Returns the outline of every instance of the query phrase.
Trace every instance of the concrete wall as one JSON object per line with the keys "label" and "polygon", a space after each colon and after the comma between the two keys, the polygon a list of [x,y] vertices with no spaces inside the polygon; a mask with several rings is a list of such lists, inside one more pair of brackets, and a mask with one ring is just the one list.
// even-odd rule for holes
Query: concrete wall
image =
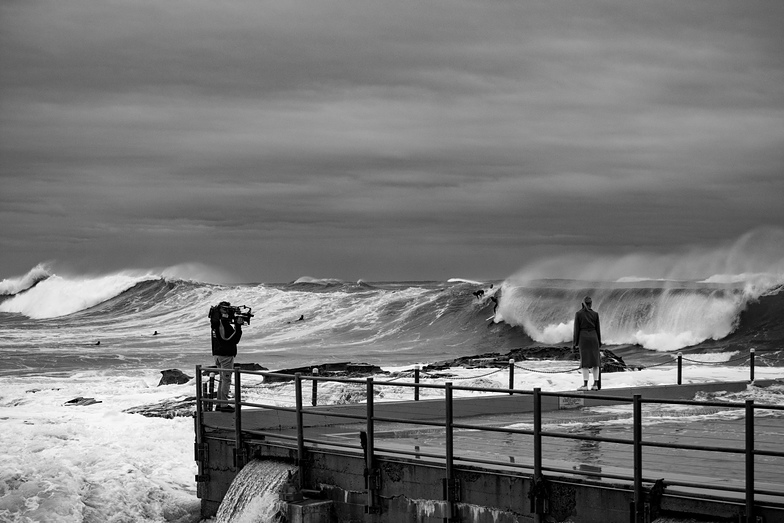
{"label": "concrete wall", "polygon": [[[332,514],[335,522],[346,523],[372,522],[377,523],[443,523],[449,514],[449,505],[444,499],[442,479],[444,475],[443,466],[424,460],[379,457],[377,462],[381,475],[381,487],[373,501],[379,513],[366,513],[369,502],[364,475],[365,463],[363,454],[348,451],[334,453],[310,452],[304,467],[306,488],[320,491],[320,497],[333,502]],[[461,481],[460,500],[454,506],[457,521],[476,523],[532,523],[534,519],[528,495],[531,485],[530,476],[520,473],[473,466],[455,468],[455,477]],[[600,521],[604,523],[629,523],[633,492],[630,484],[624,482],[592,481],[584,478],[548,476],[550,496],[543,521],[585,523]],[[234,443],[226,440],[208,440],[210,460],[205,469],[210,481],[198,484],[198,494],[202,501],[202,517],[214,516],[236,473],[233,466]],[[655,514],[673,517],[712,517],[716,521],[737,521],[744,505],[711,500],[702,500],[663,495],[661,503],[650,506]],[[271,459],[292,463],[296,463],[296,450],[258,441],[247,445],[248,457],[256,459]],[[757,513],[767,521],[784,521],[784,510],[759,509]]]}

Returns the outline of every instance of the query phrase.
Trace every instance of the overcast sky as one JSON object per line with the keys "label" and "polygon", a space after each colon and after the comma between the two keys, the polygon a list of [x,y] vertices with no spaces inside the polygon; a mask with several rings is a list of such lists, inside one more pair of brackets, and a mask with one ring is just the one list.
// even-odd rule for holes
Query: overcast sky
{"label": "overcast sky", "polygon": [[386,1],[42,0],[0,2],[0,278],[23,274],[39,262],[49,261],[62,270],[99,272],[200,262],[227,272],[234,281],[283,282],[306,276],[352,280],[502,279],[541,258],[586,259],[677,253],[731,243],[762,226],[779,232],[784,224],[784,2],[744,0]]}

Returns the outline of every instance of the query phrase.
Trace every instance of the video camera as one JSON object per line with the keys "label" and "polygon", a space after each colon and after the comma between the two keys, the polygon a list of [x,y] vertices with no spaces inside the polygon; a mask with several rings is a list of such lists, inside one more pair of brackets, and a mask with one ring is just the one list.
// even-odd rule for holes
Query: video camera
{"label": "video camera", "polygon": [[221,319],[227,319],[232,323],[236,325],[249,325],[251,319],[254,315],[251,308],[245,305],[237,306],[233,306],[228,302],[220,302],[218,305],[210,307],[209,315],[210,321],[216,323]]}

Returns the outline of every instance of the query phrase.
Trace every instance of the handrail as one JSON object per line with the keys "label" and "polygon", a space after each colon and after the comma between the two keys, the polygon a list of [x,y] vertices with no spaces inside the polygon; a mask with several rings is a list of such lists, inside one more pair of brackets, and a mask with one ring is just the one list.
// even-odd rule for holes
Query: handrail
{"label": "handrail", "polygon": [[[300,486],[304,489],[306,481],[306,453],[316,450],[305,444],[357,449],[356,445],[305,437],[304,415],[314,415],[363,421],[367,424],[363,444],[368,475],[368,510],[378,510],[376,503],[378,484],[374,482],[375,455],[384,452],[443,460],[445,469],[444,490],[449,511],[455,510],[457,482],[454,471],[455,463],[476,463],[506,465],[515,469],[532,471],[534,483],[544,481],[544,472],[566,473],[575,476],[614,478],[632,482],[634,517],[641,517],[644,497],[643,482],[652,480],[643,476],[642,448],[649,447],[745,455],[745,488],[728,485],[703,485],[675,479],[667,481],[669,485],[728,492],[745,492],[746,521],[752,521],[756,494],[784,497],[782,492],[754,488],[755,456],[784,457],[784,452],[754,448],[754,414],[760,410],[784,411],[781,405],[757,404],[752,400],[730,402],[644,398],[639,393],[631,397],[599,394],[484,387],[458,386],[448,381],[443,384],[418,383],[419,372],[415,373],[416,382],[381,381],[321,376],[293,375],[273,372],[197,366],[196,423],[197,461],[203,453],[204,440],[212,438],[204,433],[204,411],[217,404],[233,404],[235,409],[234,427],[235,465],[241,469],[245,460],[243,434],[278,438],[296,443]],[[645,440],[642,433],[643,404],[683,405],[727,409],[744,409],[746,443],[741,447],[697,445]],[[544,397],[590,399],[632,405],[632,439],[546,431],[541,414],[541,402]],[[632,477],[588,470],[570,470],[544,465],[542,459],[545,438],[603,442],[631,446],[634,454]],[[518,429],[482,426],[455,422],[453,418],[454,391],[478,392],[502,395],[533,396],[533,429]],[[533,463],[517,463],[454,455],[453,429],[473,430],[534,436]],[[416,399],[420,388],[443,390],[445,396],[430,401],[445,401],[444,421],[376,416],[374,409],[374,392],[376,387],[414,387]],[[445,429],[445,454],[377,448],[374,440],[376,422],[407,424]],[[362,385],[367,387],[366,413],[362,414],[339,413],[334,410],[304,408],[302,389],[304,381],[312,381],[314,389],[318,381]],[[242,374],[266,377],[293,379],[295,388],[295,407],[291,407],[244,401],[241,380]],[[245,407],[268,409],[296,414],[296,437],[273,431],[255,430],[243,427],[241,410]],[[218,401],[202,390],[203,376],[217,374],[231,374],[234,379],[234,401]],[[541,501],[534,495],[531,506],[535,521],[541,521]],[[202,466],[200,462],[198,480],[202,475]]]}

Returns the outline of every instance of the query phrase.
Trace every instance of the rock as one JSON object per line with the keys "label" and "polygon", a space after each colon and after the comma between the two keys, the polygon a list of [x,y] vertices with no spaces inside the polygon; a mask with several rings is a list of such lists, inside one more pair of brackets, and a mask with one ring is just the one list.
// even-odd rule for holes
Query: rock
{"label": "rock", "polygon": [[163,400],[158,403],[154,404],[132,407],[125,410],[122,412],[134,414],[140,414],[147,417],[157,417],[170,419],[176,417],[191,417],[195,414],[196,396],[188,396],[188,397]]}
{"label": "rock", "polygon": [[286,381],[294,379],[294,373],[300,373],[304,376],[309,376],[313,375],[313,369],[317,369],[318,376],[327,377],[354,378],[359,378],[381,374],[388,374],[379,367],[374,365],[363,363],[342,362],[338,363],[333,363],[319,364],[296,368],[286,369],[274,371],[277,374],[282,374],[291,375],[290,379],[276,376],[265,376],[265,382],[269,383],[280,381]]}
{"label": "rock", "polygon": [[[542,360],[575,361],[579,366],[579,351],[570,347],[558,346],[530,346],[514,349],[505,354],[495,353],[486,353],[478,355],[461,357],[424,366],[422,370],[426,372],[441,371],[454,367],[486,367],[495,368],[508,367],[510,358],[517,362],[529,360]],[[622,358],[607,349],[602,348],[602,372],[615,372],[633,370],[626,365]]]}
{"label": "rock", "polygon": [[601,349],[602,357],[602,364],[601,371],[602,373],[621,372],[635,370],[627,365],[620,356],[618,356],[608,349]]}
{"label": "rock", "polygon": [[267,368],[257,363],[238,363],[234,362],[234,368],[237,369],[255,371],[267,371]]}
{"label": "rock", "polygon": [[85,406],[102,402],[93,398],[77,397],[72,399],[65,402],[65,406]]}
{"label": "rock", "polygon": [[184,384],[194,378],[188,376],[178,369],[169,369],[167,370],[161,371],[162,377],[158,385],[158,386],[176,384]]}

